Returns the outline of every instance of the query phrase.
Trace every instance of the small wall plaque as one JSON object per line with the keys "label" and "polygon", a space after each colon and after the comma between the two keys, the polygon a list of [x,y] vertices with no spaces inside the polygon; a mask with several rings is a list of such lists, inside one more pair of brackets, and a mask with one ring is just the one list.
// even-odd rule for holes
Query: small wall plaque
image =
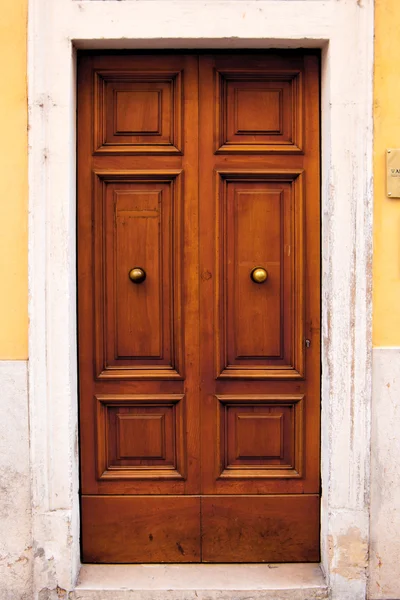
{"label": "small wall plaque", "polygon": [[400,151],[399,147],[394,149],[387,149],[386,152],[387,176],[387,196],[390,198],[400,198]]}

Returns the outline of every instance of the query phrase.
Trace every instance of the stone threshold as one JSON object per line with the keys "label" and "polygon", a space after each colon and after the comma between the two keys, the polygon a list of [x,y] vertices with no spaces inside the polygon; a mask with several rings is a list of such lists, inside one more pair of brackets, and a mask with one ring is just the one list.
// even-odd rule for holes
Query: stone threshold
{"label": "stone threshold", "polygon": [[72,600],[296,600],[325,600],[329,598],[328,589],[319,564],[311,563],[292,563],[288,564],[176,564],[118,565],[83,565],[74,591],[68,596]]}

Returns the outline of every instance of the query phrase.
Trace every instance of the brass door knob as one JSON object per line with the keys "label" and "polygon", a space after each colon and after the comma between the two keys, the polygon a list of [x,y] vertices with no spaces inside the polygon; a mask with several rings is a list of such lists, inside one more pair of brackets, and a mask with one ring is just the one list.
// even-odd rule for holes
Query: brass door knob
{"label": "brass door knob", "polygon": [[250,279],[251,277],[252,281],[258,284],[264,283],[267,279],[268,278],[268,274],[266,270],[264,268],[260,267],[257,267],[253,268],[250,274]]}
{"label": "brass door knob", "polygon": [[133,267],[129,272],[129,277],[132,282],[136,284],[139,284],[145,281],[146,277],[146,273],[144,269],[140,267]]}

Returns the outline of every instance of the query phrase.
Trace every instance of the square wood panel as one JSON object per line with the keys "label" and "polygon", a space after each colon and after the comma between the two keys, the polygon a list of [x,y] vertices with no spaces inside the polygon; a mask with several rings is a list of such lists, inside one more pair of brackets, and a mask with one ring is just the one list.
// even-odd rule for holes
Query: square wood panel
{"label": "square wood panel", "polygon": [[95,154],[182,154],[182,149],[182,72],[163,72],[117,71],[105,72],[97,71],[95,83],[95,115],[94,148]]}
{"label": "square wood panel", "polygon": [[265,86],[264,88],[252,87],[236,88],[234,91],[233,122],[234,135],[282,135],[283,118],[282,111],[283,94],[282,89],[269,88]]}
{"label": "square wood panel", "polygon": [[127,136],[125,135],[138,136],[158,136],[162,135],[162,89],[139,89],[135,90],[115,90],[114,105],[115,119],[113,125],[114,135]]}
{"label": "square wood panel", "polygon": [[96,444],[97,450],[97,467],[98,479],[147,479],[151,478],[162,479],[167,478],[179,479],[184,477],[183,457],[184,453],[183,428],[183,395],[113,395],[99,395],[95,397],[97,420]]}
{"label": "square wood panel", "polygon": [[147,408],[137,409],[133,412],[129,408],[122,412],[118,409],[115,414],[116,422],[116,456],[118,460],[133,460],[142,461],[156,460],[165,461],[167,453],[166,442],[166,417],[171,416],[166,414],[165,410],[160,413],[157,408],[152,410]]}
{"label": "square wood panel", "polygon": [[302,476],[303,452],[303,410],[304,396],[278,395],[230,396],[217,396],[219,417],[220,461],[220,478],[297,478]]}
{"label": "square wood panel", "polygon": [[230,411],[230,416],[233,421],[231,425],[235,432],[234,444],[232,448],[230,463],[243,460],[246,461],[256,461],[261,460],[270,461],[281,461],[284,457],[284,433],[283,429],[285,422],[285,414],[279,410],[271,409],[268,414],[264,414],[262,409],[258,407],[251,407],[251,409],[246,408],[244,412],[240,410],[234,409]]}
{"label": "square wood panel", "polygon": [[216,78],[217,142],[216,153],[301,153],[303,133],[302,104],[302,71],[282,72],[249,71],[245,72],[233,71],[217,71]]}

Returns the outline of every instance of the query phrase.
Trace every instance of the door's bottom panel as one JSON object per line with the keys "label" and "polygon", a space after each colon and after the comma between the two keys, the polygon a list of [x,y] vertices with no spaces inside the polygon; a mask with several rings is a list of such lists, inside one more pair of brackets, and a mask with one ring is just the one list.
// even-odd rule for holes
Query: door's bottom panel
{"label": "door's bottom panel", "polygon": [[117,496],[82,496],[82,537],[83,561],[97,563],[150,563],[169,562],[173,563],[192,562],[200,562],[200,497],[155,496],[151,497]]}
{"label": "door's bottom panel", "polygon": [[235,562],[319,562],[319,506],[320,500],[318,495],[289,495],[285,496],[135,496],[82,496],[82,541],[84,562],[103,563],[184,563],[208,562],[212,563]]}
{"label": "door's bottom panel", "polygon": [[320,500],[318,495],[288,495],[286,496],[203,496],[202,501],[202,562],[319,562],[319,508]]}

